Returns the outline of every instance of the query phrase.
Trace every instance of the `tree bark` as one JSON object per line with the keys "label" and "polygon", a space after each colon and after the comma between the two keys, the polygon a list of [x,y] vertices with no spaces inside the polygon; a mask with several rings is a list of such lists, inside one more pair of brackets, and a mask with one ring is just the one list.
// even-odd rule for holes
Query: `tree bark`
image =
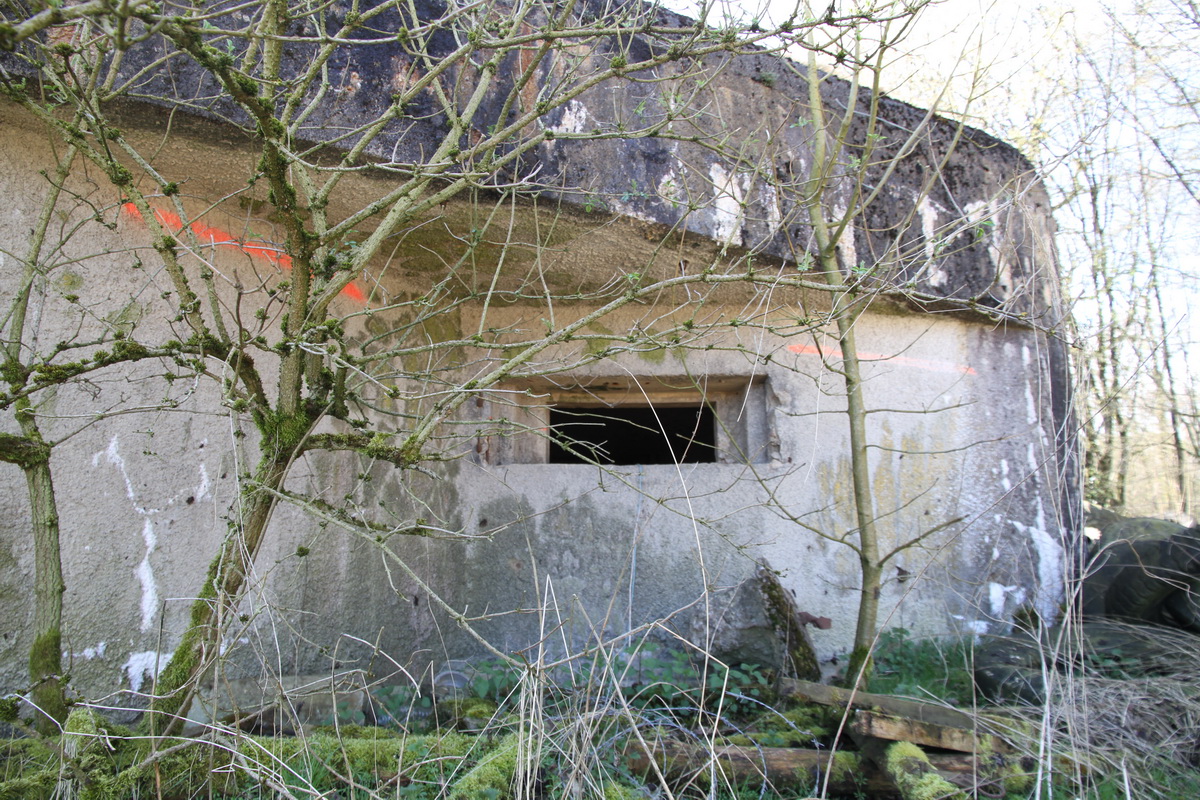
{"label": "tree bark", "polygon": [[860,312],[857,304],[859,297],[855,287],[846,281],[838,251],[841,235],[854,235],[849,216],[832,227],[826,217],[824,195],[831,177],[836,174],[838,155],[845,147],[851,119],[857,104],[857,79],[852,80],[846,115],[831,142],[827,141],[830,133],[825,117],[815,56],[809,56],[809,103],[814,126],[814,151],[812,172],[806,184],[809,218],[818,250],[817,258],[821,275],[832,296],[830,316],[835,322],[842,361],[840,372],[846,393],[852,494],[858,536],[855,548],[860,564],[860,598],[853,646],[847,674],[852,681],[862,685],[869,679],[872,665],[871,650],[875,641],[882,574],[869,469],[865,403],[856,342],[855,328]]}
{"label": "tree bark", "polygon": [[236,605],[262,542],[290,464],[290,450],[282,458],[265,456],[256,471],[254,481],[242,491],[242,523],[233,523],[221,550],[211,563],[204,582],[192,606],[189,626],[156,684],[154,696],[143,722],[143,729],[154,735],[173,735],[181,727],[198,681],[220,650],[220,641],[226,616],[236,610]]}
{"label": "tree bark", "polygon": [[34,723],[42,733],[53,734],[66,719],[68,710],[64,699],[61,649],[62,601],[65,585],[61,563],[59,519],[50,465],[51,447],[43,442],[27,399],[16,402],[17,414],[24,436],[6,435],[0,438],[0,460],[18,464],[23,470],[28,487],[35,566],[34,585],[34,638],[28,664],[31,683],[30,700],[40,713]]}

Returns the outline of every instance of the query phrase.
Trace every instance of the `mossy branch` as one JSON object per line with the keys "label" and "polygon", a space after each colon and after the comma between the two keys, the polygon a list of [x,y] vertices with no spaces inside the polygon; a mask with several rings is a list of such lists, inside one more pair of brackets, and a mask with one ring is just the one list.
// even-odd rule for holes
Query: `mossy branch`
{"label": "mossy branch", "polygon": [[308,437],[300,447],[305,452],[316,450],[343,451],[354,451],[368,457],[387,462],[404,469],[413,468],[422,463],[436,459],[409,445],[397,447],[386,444],[390,436],[382,433],[340,433],[336,434],[314,434]]}
{"label": "mossy branch", "polygon": [[16,434],[0,433],[0,460],[27,469],[37,464],[48,463],[51,455],[51,446],[43,441]]}
{"label": "mossy branch", "polygon": [[50,6],[20,23],[14,24],[6,20],[0,24],[0,50],[11,52],[22,42],[36,35],[47,28],[80,19],[110,10],[113,5],[105,0],[92,0],[76,5],[59,4]]}

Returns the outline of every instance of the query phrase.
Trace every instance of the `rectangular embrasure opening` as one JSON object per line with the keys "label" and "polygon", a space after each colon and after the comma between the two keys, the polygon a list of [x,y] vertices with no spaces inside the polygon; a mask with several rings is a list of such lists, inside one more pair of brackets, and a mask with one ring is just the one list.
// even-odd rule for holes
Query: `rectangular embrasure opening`
{"label": "rectangular embrasure opening", "polygon": [[712,463],[717,461],[717,432],[716,415],[708,404],[648,406],[605,406],[555,405],[549,409],[550,437],[548,462],[562,464],[593,463],[616,465],[692,463]]}
{"label": "rectangular embrasure opening", "polygon": [[484,464],[598,464],[608,466],[694,464],[729,464],[762,462],[768,458],[768,427],[763,380],[759,377],[706,376],[698,380],[687,377],[623,377],[555,381],[536,378],[511,381],[475,404],[478,421],[499,432],[478,438],[474,457]]}

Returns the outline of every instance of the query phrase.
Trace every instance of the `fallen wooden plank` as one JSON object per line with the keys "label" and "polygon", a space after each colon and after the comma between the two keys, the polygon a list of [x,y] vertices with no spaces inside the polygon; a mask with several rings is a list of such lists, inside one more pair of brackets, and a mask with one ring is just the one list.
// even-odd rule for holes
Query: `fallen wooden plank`
{"label": "fallen wooden plank", "polygon": [[[872,798],[900,797],[899,789],[871,761],[849,751],[841,751],[831,757],[830,751],[799,748],[760,748],[728,745],[711,748],[704,745],[667,740],[649,743],[644,747],[637,743],[627,746],[625,764],[635,775],[655,777],[654,764],[666,779],[676,784],[707,780],[714,768],[719,778],[733,785],[760,785],[765,781],[776,789],[821,789],[828,775],[830,793],[835,795],[863,793]],[[929,754],[929,760],[940,776],[959,789],[986,786],[987,778],[981,775],[977,759],[963,754]]]}
{"label": "fallen wooden plank", "polygon": [[890,741],[907,741],[923,747],[931,747],[973,754],[1011,754],[1014,750],[1003,738],[982,731],[881,713],[866,709],[858,709],[850,722],[850,728],[854,733]]}
{"label": "fallen wooden plank", "polygon": [[676,786],[698,780],[707,783],[713,764],[720,779],[736,786],[769,784],[777,790],[820,790],[829,771],[829,790],[835,794],[864,792],[873,797],[897,797],[890,782],[873,768],[862,770],[863,760],[856,753],[844,752],[832,754],[828,751],[797,748],[757,748],[728,745],[710,749],[706,745],[669,741],[650,742],[644,747],[634,742],[626,751],[625,764],[633,774],[653,778],[655,774],[652,764],[656,764],[666,780]]}
{"label": "fallen wooden plank", "polygon": [[1026,723],[1013,718],[993,713],[970,713],[957,709],[917,700],[850,690],[796,679],[785,679],[780,682],[780,693],[790,698],[844,709],[848,707],[877,711],[887,715],[950,728],[956,728],[968,731],[981,731],[1007,740],[1010,733],[1024,733],[1028,727]]}

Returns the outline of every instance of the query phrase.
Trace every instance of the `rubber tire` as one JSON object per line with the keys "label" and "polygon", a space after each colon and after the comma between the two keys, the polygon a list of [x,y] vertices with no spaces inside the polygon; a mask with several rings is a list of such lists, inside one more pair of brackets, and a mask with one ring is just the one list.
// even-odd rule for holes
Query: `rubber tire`
{"label": "rubber tire", "polygon": [[1033,705],[1043,704],[1045,696],[1042,649],[1032,637],[1008,637],[992,636],[975,650],[973,675],[975,683],[984,696],[996,703],[1008,703],[1015,702]]}
{"label": "rubber tire", "polygon": [[1084,623],[1074,632],[1075,642],[1066,652],[1058,653],[1060,661],[1054,662],[1048,656],[1061,634],[1061,627],[1052,628],[1043,634],[1044,645],[1031,636],[988,636],[975,650],[974,680],[982,694],[998,704],[1015,702],[1039,705],[1045,702],[1045,676],[1061,670],[1079,668],[1082,659],[1095,663],[1106,662],[1109,671],[1147,677],[1171,672],[1177,668],[1180,650],[1188,647],[1192,638],[1190,634],[1099,620]]}
{"label": "rubber tire", "polygon": [[[1187,529],[1175,523],[1153,518],[1117,519],[1102,528],[1102,539],[1091,547],[1089,560],[1081,587],[1080,610],[1085,618],[1101,619],[1108,615],[1107,596],[1111,587],[1121,574],[1131,567],[1141,572],[1147,561],[1150,546],[1142,543],[1149,541],[1165,541],[1188,533]],[[1155,558],[1152,566],[1160,566]]]}
{"label": "rubber tire", "polygon": [[1105,615],[1112,618],[1166,625],[1176,624],[1167,612],[1166,605],[1173,595],[1187,591],[1191,580],[1200,570],[1200,544],[1194,531],[1178,527],[1178,533],[1166,538],[1149,538],[1129,542],[1131,562],[1123,566],[1113,579],[1104,596]]}
{"label": "rubber tire", "polygon": [[1167,615],[1176,626],[1194,633],[1200,633],[1200,577],[1192,576],[1187,581],[1187,586],[1173,593],[1165,600],[1164,607]]}

